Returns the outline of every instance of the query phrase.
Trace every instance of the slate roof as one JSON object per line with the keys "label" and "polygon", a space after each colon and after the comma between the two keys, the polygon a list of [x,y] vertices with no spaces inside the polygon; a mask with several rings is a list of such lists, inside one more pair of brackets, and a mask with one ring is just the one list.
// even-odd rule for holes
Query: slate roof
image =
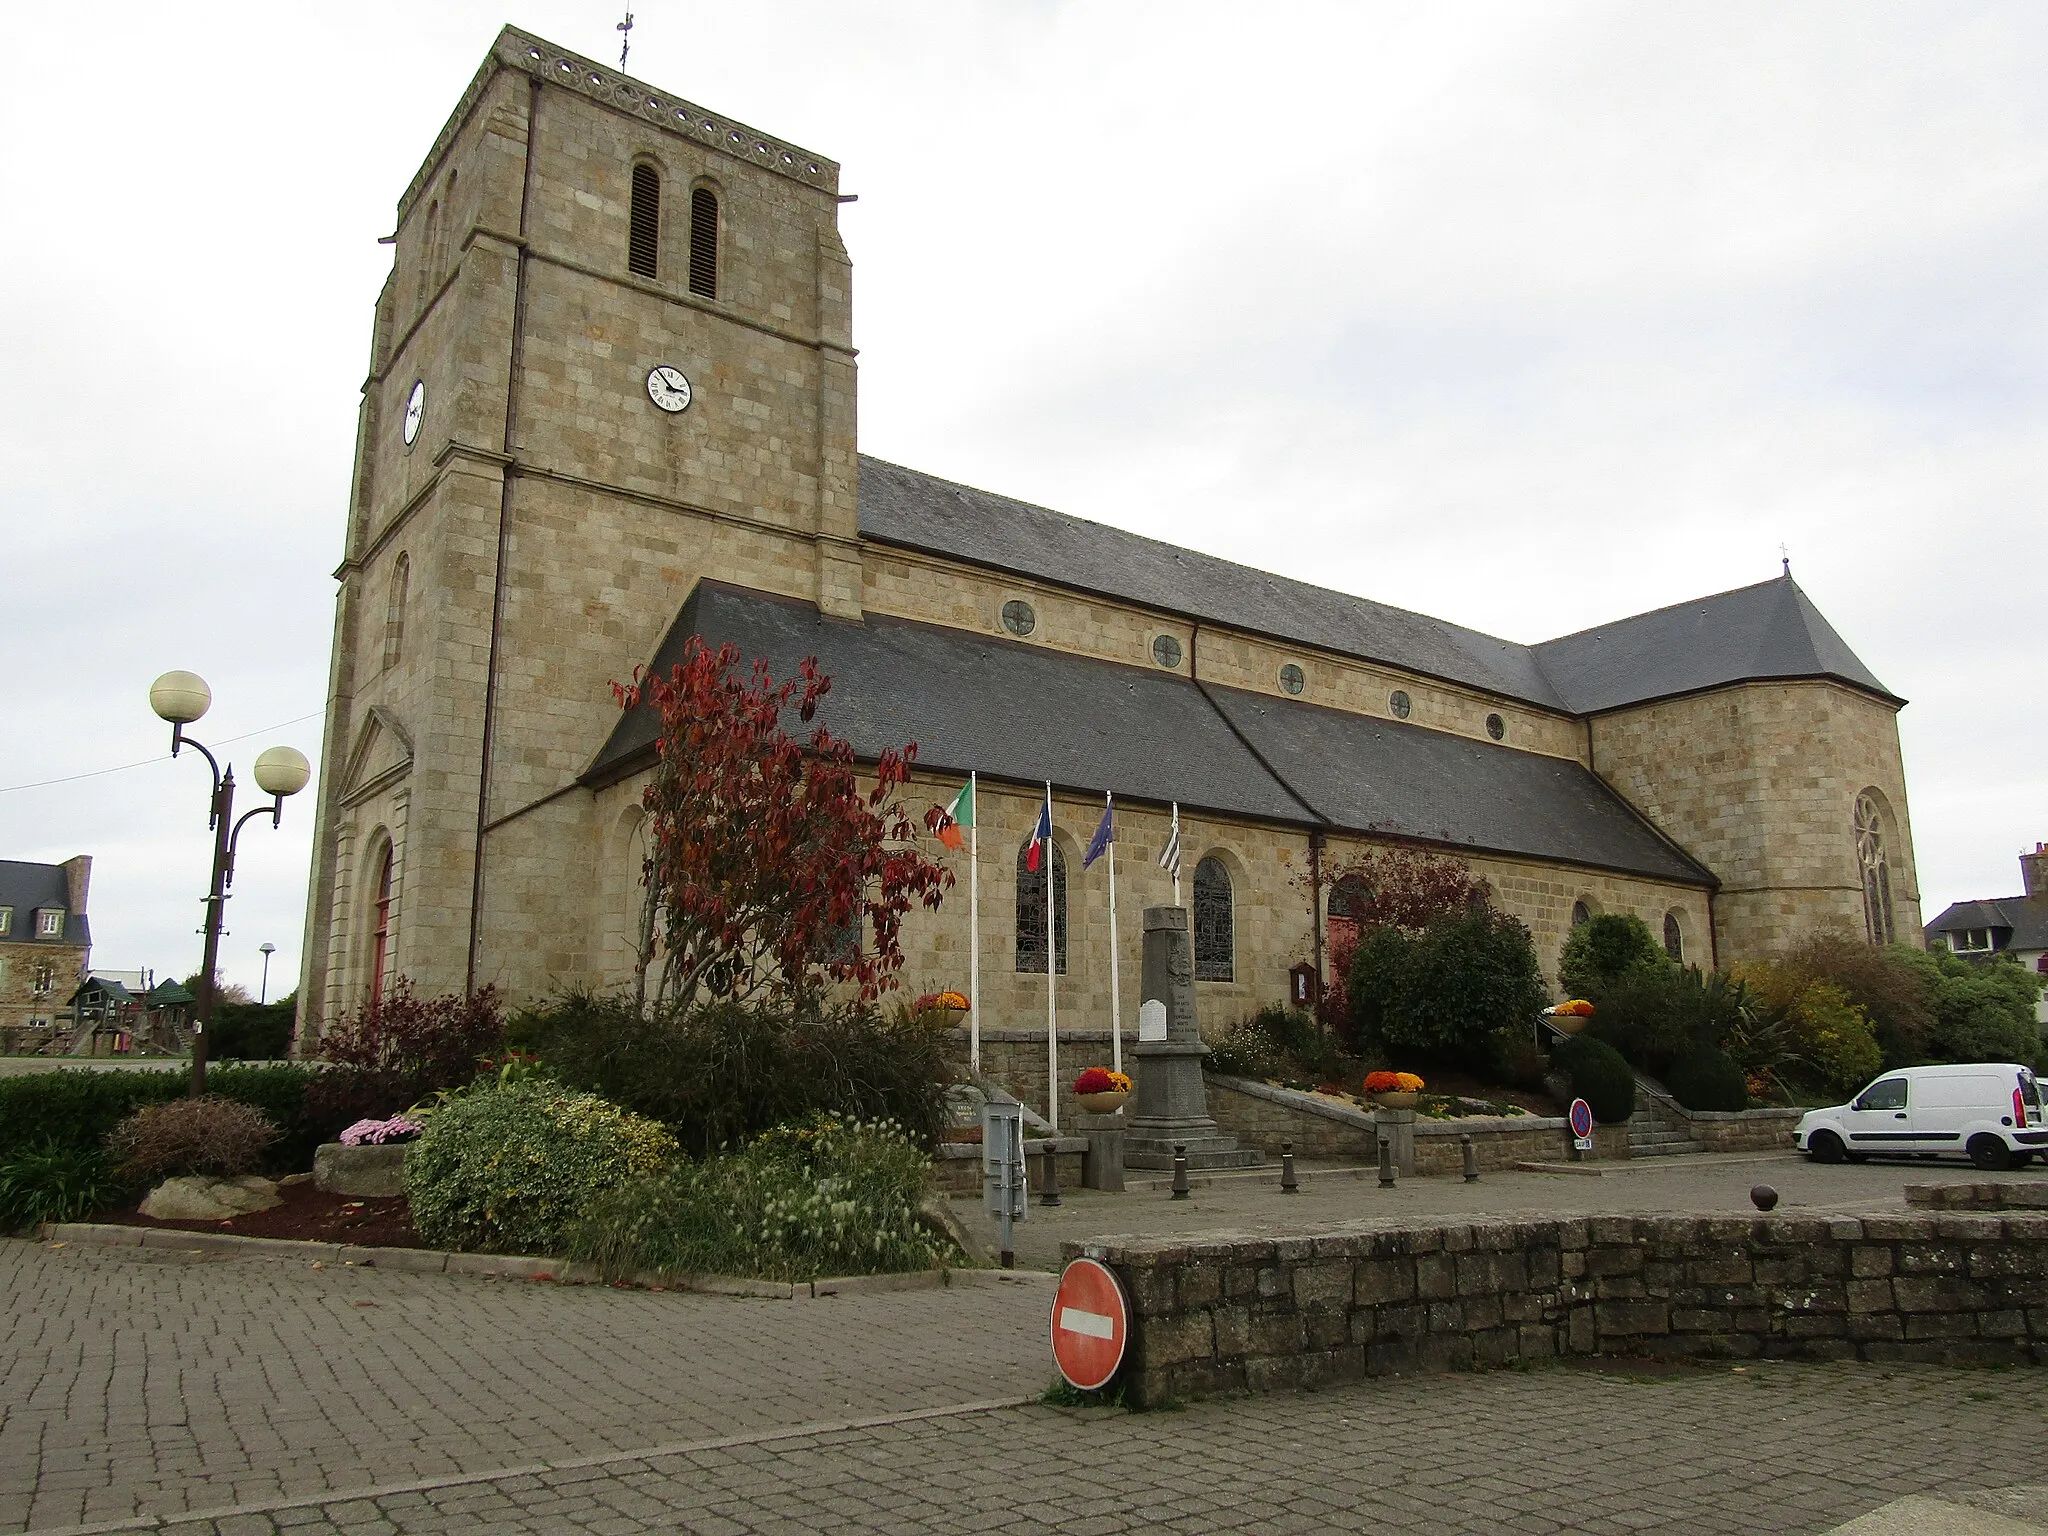
{"label": "slate roof", "polygon": [[1788,576],[1528,646],[1398,608],[1280,576],[863,456],[859,476],[859,529],[865,538],[1394,666],[1561,712],[1584,714],[1742,680],[1828,676],[1897,703]]}
{"label": "slate roof", "polygon": [[[1683,883],[1712,884],[1713,876],[1670,845],[1621,799],[1577,763],[1300,703],[1196,684],[1181,676],[875,614],[856,622],[826,618],[810,605],[705,581],[688,598],[651,664],[664,673],[679,659],[691,634],[767,659],[774,676],[787,677],[812,654],[834,682],[818,717],[865,758],[914,739],[923,769],[1058,786],[1272,822],[1392,834],[1471,848],[1620,870]],[[622,718],[582,780],[593,787],[617,781],[651,764],[657,719],[645,708]]]}
{"label": "slate roof", "polygon": [[[89,922],[86,913],[69,911],[69,891],[64,866],[20,861],[0,860],[0,907],[13,908],[11,930],[1,942],[80,946],[90,945]],[[33,912],[43,908],[62,908],[68,911],[64,935],[44,937],[37,933]]]}
{"label": "slate roof", "polygon": [[1541,666],[1574,713],[1593,713],[1651,699],[1690,693],[1734,680],[1830,677],[1902,705],[1857,657],[1788,574],[1762,583],[1668,607],[1541,643],[1532,649]]}
{"label": "slate roof", "polygon": [[1955,903],[1925,925],[1926,931],[1947,933],[1976,928],[2008,930],[2010,937],[1998,948],[2013,950],[2048,950],[2048,900],[2014,897]]}

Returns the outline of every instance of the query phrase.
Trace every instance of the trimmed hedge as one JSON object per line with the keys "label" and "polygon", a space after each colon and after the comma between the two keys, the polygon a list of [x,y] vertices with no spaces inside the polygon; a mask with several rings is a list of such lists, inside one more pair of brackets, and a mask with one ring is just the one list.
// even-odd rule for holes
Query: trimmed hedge
{"label": "trimmed hedge", "polygon": [[1554,1054],[1554,1060],[1569,1077],[1574,1095],[1586,1100],[1598,1123],[1613,1124],[1628,1121],[1635,1108],[1635,1085],[1633,1071],[1621,1055],[1610,1046],[1585,1034],[1564,1042]]}
{"label": "trimmed hedge", "polygon": [[1724,1051],[1703,1046],[1682,1057],[1667,1073],[1666,1084],[1675,1100],[1683,1107],[1691,1111],[1731,1112],[1742,1111],[1748,1107],[1747,1083],[1741,1067]]}
{"label": "trimmed hedge", "polygon": [[[190,1086],[189,1066],[167,1069],[65,1069],[0,1079],[0,1162],[33,1149],[97,1153],[112,1130],[140,1108],[186,1097]],[[308,1086],[326,1073],[311,1065],[281,1064],[266,1066],[224,1066],[208,1069],[208,1092],[256,1108],[283,1130],[263,1161],[267,1170],[286,1172],[310,1169],[315,1145],[333,1139],[355,1116],[335,1118],[353,1106],[339,1105],[328,1113],[308,1114]]]}

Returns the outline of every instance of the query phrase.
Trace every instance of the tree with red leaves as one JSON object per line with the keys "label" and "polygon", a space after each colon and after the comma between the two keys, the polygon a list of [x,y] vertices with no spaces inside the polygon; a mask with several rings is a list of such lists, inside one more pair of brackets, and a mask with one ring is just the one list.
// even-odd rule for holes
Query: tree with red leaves
{"label": "tree with red leaves", "polygon": [[914,902],[936,910],[954,876],[918,851],[914,826],[897,796],[917,752],[914,743],[882,753],[863,792],[852,746],[819,724],[801,741],[783,728],[785,710],[810,725],[832,683],[808,657],[795,677],[776,684],[762,659],[742,674],[738,649],[729,643],[714,652],[695,636],[667,679],[650,673],[613,689],[623,709],[650,706],[660,714],[657,767],[643,795],[649,834],[643,877],[647,888],[636,968],[636,1009],[646,1009],[647,973],[661,952],[657,1001],[686,1007],[700,997],[812,1001],[830,984],[852,984],[865,1002],[898,984],[902,919]]}
{"label": "tree with red leaves", "polygon": [[[1461,860],[1402,845],[1362,849],[1341,860],[1322,862],[1320,888],[1311,892],[1312,899],[1327,900],[1331,976],[1324,992],[1322,1015],[1327,1023],[1348,1017],[1344,983],[1360,936],[1376,928],[1392,927],[1413,933],[1422,931],[1434,919],[1492,905],[1493,887]],[[1295,883],[1305,887],[1317,882],[1305,872]]]}

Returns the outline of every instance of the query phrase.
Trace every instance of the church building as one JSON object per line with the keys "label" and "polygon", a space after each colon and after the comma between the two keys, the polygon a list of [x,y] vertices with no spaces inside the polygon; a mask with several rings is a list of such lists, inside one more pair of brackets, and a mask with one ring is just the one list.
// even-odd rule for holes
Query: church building
{"label": "church building", "polygon": [[[916,741],[915,811],[977,774],[983,1025],[1042,1025],[1048,947],[1058,965],[1062,1023],[1100,1030],[1111,1016],[1105,866],[1081,867],[1107,792],[1116,798],[1123,1021],[1136,1020],[1141,908],[1172,898],[1159,856],[1177,803],[1202,1021],[1212,1032],[1289,993],[1291,967],[1324,957],[1329,920],[1302,877],[1366,845],[1398,842],[1464,857],[1532,931],[1548,966],[1573,922],[1603,911],[1638,913],[1674,954],[1704,966],[1762,954],[1824,926],[1917,944],[1922,934],[1894,696],[1860,661],[1789,575],[1535,645],[1515,643],[863,457],[857,444],[850,263],[837,228],[839,169],[832,161],[508,27],[498,38],[399,202],[392,269],[376,307],[339,586],[300,1005],[307,1030],[375,999],[402,974],[428,994],[493,983],[519,998],[631,979],[653,722],[619,714],[609,684],[675,660],[692,634],[767,660],[778,679],[812,655],[835,681],[821,718],[866,757]],[[906,919],[910,990],[967,987],[968,863],[932,842],[960,880],[942,908]],[[1046,934],[1044,887],[1021,858],[1051,781],[1056,918]]]}

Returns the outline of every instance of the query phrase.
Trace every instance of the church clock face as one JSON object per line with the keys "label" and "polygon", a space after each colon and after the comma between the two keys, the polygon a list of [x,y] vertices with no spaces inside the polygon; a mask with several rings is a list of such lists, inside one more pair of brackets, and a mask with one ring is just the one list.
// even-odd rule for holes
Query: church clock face
{"label": "church clock face", "polygon": [[402,429],[404,445],[409,449],[413,446],[419,434],[423,421],[426,393],[423,381],[416,381],[407,398]]}
{"label": "church clock face", "polygon": [[647,380],[647,391],[652,402],[662,411],[673,414],[686,410],[692,402],[693,394],[690,382],[680,370],[671,365],[658,365],[650,371]]}

